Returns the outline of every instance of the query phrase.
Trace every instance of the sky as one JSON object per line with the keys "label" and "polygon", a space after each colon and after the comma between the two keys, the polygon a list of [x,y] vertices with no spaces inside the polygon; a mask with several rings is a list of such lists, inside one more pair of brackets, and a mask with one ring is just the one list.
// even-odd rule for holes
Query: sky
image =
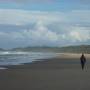
{"label": "sky", "polygon": [[13,48],[17,47],[36,46],[49,46],[54,47],[59,46],[57,47],[72,45],[81,45],[90,44],[90,0],[0,0],[0,48]]}

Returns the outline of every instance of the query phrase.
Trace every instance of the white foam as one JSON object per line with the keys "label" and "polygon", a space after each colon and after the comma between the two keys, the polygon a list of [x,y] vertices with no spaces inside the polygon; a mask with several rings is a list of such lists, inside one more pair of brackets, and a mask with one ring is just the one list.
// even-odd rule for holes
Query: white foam
{"label": "white foam", "polygon": [[28,54],[28,52],[23,52],[17,51],[19,52],[15,51],[2,51],[1,53],[0,51],[0,55],[4,55],[13,54]]}
{"label": "white foam", "polygon": [[[3,51],[5,52],[0,52],[0,64],[1,66],[6,65],[18,65],[26,63],[31,63],[32,61],[36,61],[36,60],[49,58],[56,57],[57,54],[56,53],[42,52],[28,52],[14,51]],[[5,69],[7,68],[3,68],[1,67],[0,69]],[[18,54],[19,54],[19,55],[18,56]]]}
{"label": "white foam", "polygon": [[0,70],[4,70],[8,68],[2,67],[0,67]]}

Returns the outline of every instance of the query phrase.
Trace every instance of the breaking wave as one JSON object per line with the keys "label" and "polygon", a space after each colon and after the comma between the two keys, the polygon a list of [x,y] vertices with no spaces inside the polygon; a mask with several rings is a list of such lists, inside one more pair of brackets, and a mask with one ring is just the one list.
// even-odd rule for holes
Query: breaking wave
{"label": "breaking wave", "polygon": [[42,58],[42,60],[47,58],[51,58],[57,56],[57,54],[56,53],[44,52],[25,52],[11,51],[2,51],[4,52],[0,52],[0,66],[1,66],[5,65],[3,66],[8,65],[18,65],[26,63],[30,63],[34,61],[41,60]]}

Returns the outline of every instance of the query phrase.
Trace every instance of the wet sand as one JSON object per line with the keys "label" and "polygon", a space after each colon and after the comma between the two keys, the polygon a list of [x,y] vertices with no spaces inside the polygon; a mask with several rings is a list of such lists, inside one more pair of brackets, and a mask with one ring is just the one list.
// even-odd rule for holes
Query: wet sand
{"label": "wet sand", "polygon": [[37,61],[30,64],[21,65],[17,66],[8,66],[8,69],[4,70],[0,70],[0,90],[90,90],[90,56],[89,54],[85,55],[87,59],[87,61],[86,65],[85,70],[82,71],[79,58],[81,54],[63,54],[54,58],[44,60],[40,61]]}

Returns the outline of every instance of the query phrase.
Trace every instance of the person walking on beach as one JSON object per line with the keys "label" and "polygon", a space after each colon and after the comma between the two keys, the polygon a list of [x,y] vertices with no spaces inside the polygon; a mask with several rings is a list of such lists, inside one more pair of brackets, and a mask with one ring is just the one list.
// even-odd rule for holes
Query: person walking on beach
{"label": "person walking on beach", "polygon": [[80,58],[82,70],[83,70],[86,62],[86,58],[82,52],[82,54]]}

